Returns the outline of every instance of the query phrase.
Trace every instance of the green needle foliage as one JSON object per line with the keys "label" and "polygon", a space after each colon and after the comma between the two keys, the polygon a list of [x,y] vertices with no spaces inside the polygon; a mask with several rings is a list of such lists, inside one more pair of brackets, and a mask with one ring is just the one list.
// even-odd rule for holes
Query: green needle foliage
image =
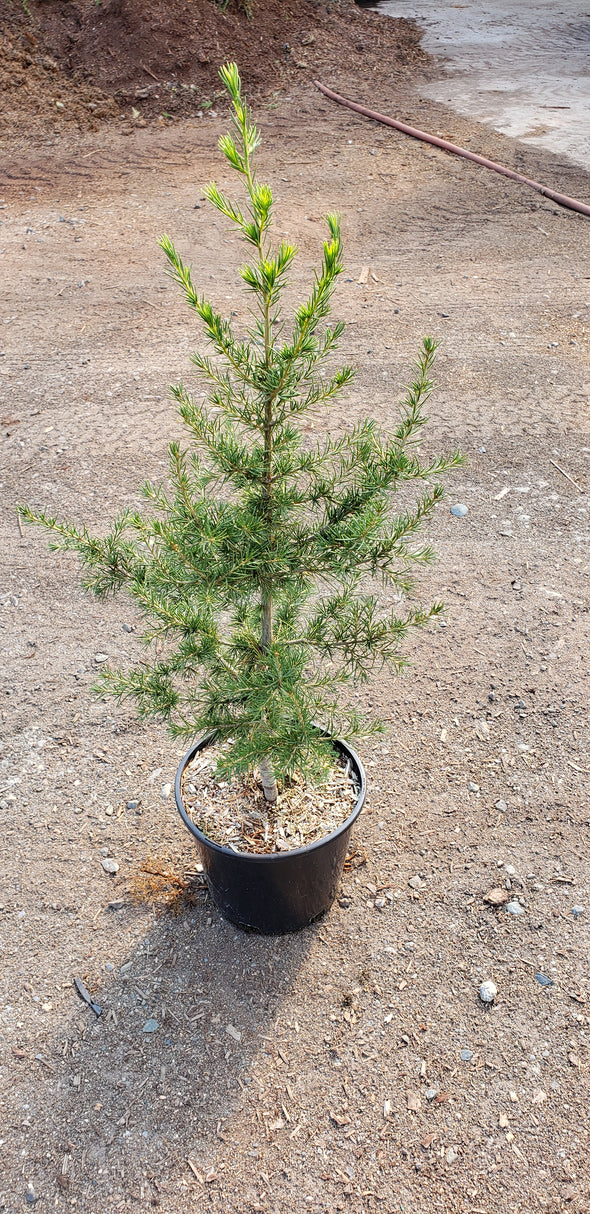
{"label": "green needle foliage", "polygon": [[[171,389],[191,440],[188,448],[171,442],[168,485],[144,485],[151,512],[122,512],[105,538],[24,507],[20,515],[53,531],[55,549],[75,549],[81,559],[84,585],[102,598],[125,589],[143,613],[146,656],[133,670],[102,670],[98,691],[134,701],[141,717],[164,719],[174,737],[190,737],[207,730],[229,745],[217,770],[226,776],[260,770],[267,801],[276,800],[277,786],[298,769],[318,779],[333,759],[329,737],[354,738],[380,728],[339,704],[346,687],[364,683],[382,665],[399,672],[406,663],[400,647],[412,627],[422,626],[442,610],[439,602],[425,608],[407,603],[396,612],[383,607],[378,585],[394,587],[404,600],[413,592],[413,570],[433,559],[432,547],[419,542],[419,532],[443,494],[440,477],[461,462],[458,454],[420,463],[419,446],[436,342],[424,338],[394,431],[385,434],[373,420],[362,420],[340,438],[325,436],[310,444],[298,424],[312,412],[321,415],[354,375],[350,365],[326,373],[321,369],[338,344],[345,325],[328,323],[333,292],[342,268],[340,217],[327,215],[328,234],[308,298],[297,306],[288,329],[281,304],[296,251],[289,243],[270,243],[273,197],[269,186],[258,181],[253,157],[261,139],[244,102],[237,66],[229,63],[219,73],[231,97],[233,132],[220,138],[221,151],[243,182],[245,203],[234,202],[211,182],[206,197],[242,236],[251,257],[239,270],[250,299],[252,322],[241,337],[193,285],[192,275],[167,236],[160,238],[170,274],[199,318],[211,351],[191,358],[208,391],[207,403],[198,402],[181,382]],[[394,495],[403,482],[421,483],[412,506],[394,514]]]}

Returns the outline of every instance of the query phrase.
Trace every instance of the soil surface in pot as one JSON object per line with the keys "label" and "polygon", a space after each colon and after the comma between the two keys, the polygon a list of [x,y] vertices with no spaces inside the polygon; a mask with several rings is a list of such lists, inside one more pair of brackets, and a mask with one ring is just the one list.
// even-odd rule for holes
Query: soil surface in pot
{"label": "soil surface in pot", "polygon": [[350,759],[338,758],[325,783],[319,785],[297,775],[282,789],[274,806],[266,802],[258,773],[248,778],[220,779],[216,774],[219,758],[228,747],[227,743],[209,747],[195,756],[183,772],[182,793],[184,806],[195,825],[212,841],[235,851],[262,854],[287,851],[306,846],[330,834],[343,824],[350,815],[358,798],[360,787],[354,772],[350,770]]}

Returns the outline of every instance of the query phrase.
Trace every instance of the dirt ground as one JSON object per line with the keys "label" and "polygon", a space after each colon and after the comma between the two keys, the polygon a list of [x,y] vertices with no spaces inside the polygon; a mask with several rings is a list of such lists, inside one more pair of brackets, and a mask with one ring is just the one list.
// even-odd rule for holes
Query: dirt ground
{"label": "dirt ground", "polygon": [[248,93],[260,98],[327,70],[334,79],[346,79],[350,65],[364,79],[390,82],[401,77],[409,65],[426,65],[429,59],[420,49],[420,34],[413,22],[395,19],[384,21],[374,12],[363,10],[350,0],[163,0],[0,0],[0,138],[18,138],[24,130],[57,134],[97,129],[105,121],[117,123],[129,132],[156,117],[164,126],[176,118],[210,110],[222,97],[217,67],[226,58],[238,61]]}
{"label": "dirt ground", "polygon": [[[13,1214],[27,1207],[111,1214],[124,1210],[217,1214],[373,1214],[529,1214],[588,1210],[590,1028],[587,690],[588,606],[590,227],[584,217],[558,209],[525,189],[330,106],[306,79],[258,107],[264,138],[260,159],[277,193],[278,228],[299,241],[296,287],[309,280],[328,208],[342,210],[348,270],[339,289],[335,313],[348,321],[343,349],[360,367],[356,384],[323,425],[336,432],[367,412],[387,424],[422,333],[442,339],[426,449],[462,448],[469,457],[432,529],[440,560],[424,577],[424,596],[444,596],[449,615],[412,642],[413,669],[402,679],[381,678],[361,699],[390,722],[387,739],[363,748],[371,792],[355,834],[362,865],[346,873],[341,898],[324,920],[294,937],[270,939],[243,934],[222,920],[203,894],[176,918],[130,902],[130,883],[148,854],[189,869],[196,859],[167,791],[182,751],[160,731],[89,695],[100,654],[121,662],[139,651],[134,616],[124,600],[100,604],[80,592],[74,560],[48,554],[45,535],[18,526],[16,502],[44,505],[100,530],[121,506],[136,504],[142,479],[166,476],[166,441],[179,431],[166,385],[181,375],[190,382],[189,350],[200,341],[192,320],[164,275],[156,237],[169,231],[216,304],[246,314],[235,272],[241,253],[199,190],[212,173],[227,182],[216,147],[223,116],[187,119],[171,127],[61,134],[7,148],[0,234],[4,306],[0,352],[2,438],[1,753],[0,1210]],[[581,170],[495,135],[420,99],[419,79],[372,87],[343,66],[337,82],[353,94],[588,200],[590,181]],[[524,914],[491,908],[483,898],[508,882]],[[73,978],[80,977],[103,1009],[100,1019],[75,995]],[[493,979],[499,995],[489,1011],[477,999],[481,981]],[[113,877],[101,868],[105,853],[121,866]],[[465,518],[449,514],[456,501],[469,506]]]}

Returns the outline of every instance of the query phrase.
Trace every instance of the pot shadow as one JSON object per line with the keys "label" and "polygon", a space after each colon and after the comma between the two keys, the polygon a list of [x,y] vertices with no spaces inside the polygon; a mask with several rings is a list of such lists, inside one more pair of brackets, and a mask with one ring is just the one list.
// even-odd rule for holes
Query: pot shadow
{"label": "pot shadow", "polygon": [[[193,1158],[202,1179],[215,1162],[226,1119],[234,1114],[252,1081],[248,1072],[259,1053],[272,1052],[272,1024],[285,995],[290,992],[321,928],[321,919],[294,936],[270,937],[244,932],[222,918],[205,894],[201,904],[176,916],[157,916],[145,935],[145,911],[127,906],[115,914],[135,916],[142,936],[119,972],[90,993],[103,1010],[99,1018],[73,994],[72,1012],[46,1051],[47,1066],[39,1066],[44,1078],[30,1093],[26,1124],[34,1126],[37,1151],[30,1151],[17,1199],[20,1209],[28,1182],[32,1187],[26,1201],[40,1200],[57,1207],[75,1203],[77,1209],[104,1213],[129,1199],[158,1206],[163,1179],[178,1186],[180,1173],[195,1185],[186,1161]],[[24,1089],[14,1089],[21,1109]],[[60,1155],[50,1151],[57,1141]]]}

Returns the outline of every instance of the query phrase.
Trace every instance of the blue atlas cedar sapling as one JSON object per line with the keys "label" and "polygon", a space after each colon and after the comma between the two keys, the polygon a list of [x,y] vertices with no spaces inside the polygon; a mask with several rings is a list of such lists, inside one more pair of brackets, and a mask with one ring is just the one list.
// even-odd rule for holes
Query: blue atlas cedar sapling
{"label": "blue atlas cedar sapling", "polygon": [[[201,323],[210,353],[194,353],[191,360],[207,390],[206,401],[197,400],[182,382],[172,387],[189,444],[170,443],[168,483],[142,486],[148,509],[121,512],[105,537],[24,506],[20,516],[51,530],[55,549],[76,551],[81,561],[83,585],[101,598],[125,590],[143,615],[144,659],[130,670],[102,669],[96,690],[134,703],[141,717],[163,720],[174,737],[191,738],[206,730],[221,744],[217,778],[260,776],[267,804],[296,772],[319,782],[335,760],[329,738],[353,739],[380,729],[348,705],[347,690],[367,681],[379,665],[399,672],[407,662],[399,649],[411,628],[424,625],[443,609],[438,602],[425,608],[412,602],[415,569],[432,560],[433,551],[418,535],[444,493],[440,478],[462,461],[458,452],[420,462],[420,444],[436,342],[425,337],[393,430],[388,433],[367,417],[342,434],[310,440],[300,421],[325,410],[354,377],[350,364],[333,369],[332,359],[345,325],[329,323],[332,295],[343,266],[339,215],[326,215],[328,233],[308,297],[295,308],[288,324],[282,300],[297,249],[271,241],[272,191],[258,177],[254,158],[261,137],[244,101],[237,65],[227,62],[219,73],[231,99],[233,133],[221,136],[220,149],[243,185],[244,202],[234,201],[211,182],[206,197],[240,235],[250,254],[239,272],[249,298],[251,322],[241,335],[199,291],[169,236],[160,238],[170,274]],[[395,513],[395,492],[406,481],[420,485],[411,506]],[[378,587],[393,587],[401,596],[396,610],[384,606]]]}

